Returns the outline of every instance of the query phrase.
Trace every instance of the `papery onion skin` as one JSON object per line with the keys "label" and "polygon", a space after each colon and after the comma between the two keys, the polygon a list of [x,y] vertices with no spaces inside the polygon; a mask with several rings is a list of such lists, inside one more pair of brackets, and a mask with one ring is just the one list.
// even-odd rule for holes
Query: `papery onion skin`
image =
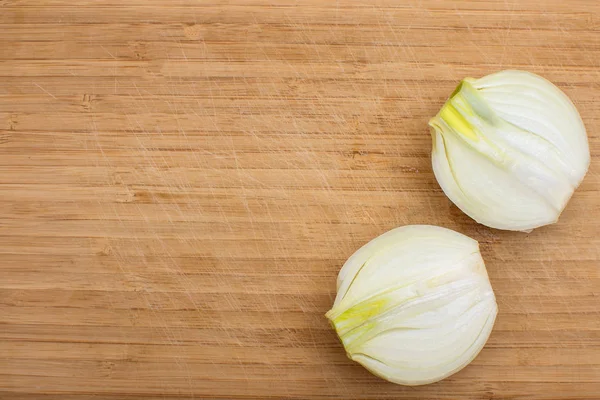
{"label": "papery onion skin", "polygon": [[525,231],[556,222],[575,190],[584,178],[590,163],[589,147],[585,127],[577,110],[566,94],[544,78],[527,71],[501,71],[479,79],[465,78],[439,112],[429,123],[433,140],[432,153],[432,165],[437,180],[445,193],[456,206],[479,223],[497,229]]}
{"label": "papery onion skin", "polygon": [[497,313],[495,297],[476,241],[452,230],[428,225],[409,225],[389,231],[367,243],[350,257],[339,272],[337,286],[338,292],[332,308],[326,315],[336,330],[349,358],[363,365],[374,374],[392,382],[405,385],[422,385],[438,381],[460,370],[472,361],[483,347],[491,332]]}

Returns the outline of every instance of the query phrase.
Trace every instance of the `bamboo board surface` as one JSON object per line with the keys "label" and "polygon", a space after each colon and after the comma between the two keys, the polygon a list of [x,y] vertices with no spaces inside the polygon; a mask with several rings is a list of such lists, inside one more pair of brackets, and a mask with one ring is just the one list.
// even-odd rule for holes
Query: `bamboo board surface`
{"label": "bamboo board surface", "polygon": [[[161,0],[100,1],[0,0],[0,399],[109,399],[600,399],[600,4],[596,1],[434,0],[305,2]],[[401,224],[439,224],[478,239],[501,310],[488,344],[470,366],[442,382],[416,389],[385,383],[348,359],[323,315],[333,303],[337,271],[351,253],[372,238]],[[497,231],[476,224],[450,203],[431,174],[428,119],[436,113],[461,78],[510,68],[526,69],[551,79],[574,100],[587,126],[592,156],[590,171],[558,223],[527,234]]]}

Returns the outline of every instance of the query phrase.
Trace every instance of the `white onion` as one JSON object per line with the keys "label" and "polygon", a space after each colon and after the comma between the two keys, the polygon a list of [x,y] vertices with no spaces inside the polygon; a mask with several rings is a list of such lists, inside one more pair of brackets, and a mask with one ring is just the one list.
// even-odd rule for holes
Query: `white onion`
{"label": "white onion", "polygon": [[504,71],[478,79],[466,78],[458,87],[440,111],[430,122],[433,139],[432,162],[435,175],[445,194],[464,212],[478,222],[493,228],[524,231],[556,222],[589,167],[590,157],[585,127],[574,105],[562,91],[541,76],[521,71]]}
{"label": "white onion", "polygon": [[372,240],[352,255],[340,270],[337,283],[338,292],[333,307],[327,314],[342,342],[349,358],[361,364],[376,375],[393,382],[406,385],[422,385],[440,380],[458,371],[471,362],[483,347],[492,329],[497,312],[495,297],[476,241],[468,237],[448,229],[425,225],[413,225],[394,229]]}

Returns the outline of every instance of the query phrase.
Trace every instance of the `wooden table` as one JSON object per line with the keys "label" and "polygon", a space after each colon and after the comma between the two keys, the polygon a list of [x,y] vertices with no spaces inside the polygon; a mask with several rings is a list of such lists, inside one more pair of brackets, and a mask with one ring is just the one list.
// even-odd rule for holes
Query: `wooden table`
{"label": "wooden table", "polygon": [[[299,2],[200,0],[0,0],[0,398],[12,400],[151,399],[600,399],[600,4],[594,0],[363,1]],[[396,226],[419,223],[438,224],[479,239],[501,312],[486,348],[469,367],[440,383],[413,389],[386,383],[349,361],[324,316],[334,298],[336,273],[346,258],[366,241]],[[573,98],[587,126],[592,156],[590,171],[558,223],[527,234],[497,231],[477,224],[452,205],[437,185],[429,162],[431,141],[427,124],[461,78],[509,68],[526,69],[546,76]]]}

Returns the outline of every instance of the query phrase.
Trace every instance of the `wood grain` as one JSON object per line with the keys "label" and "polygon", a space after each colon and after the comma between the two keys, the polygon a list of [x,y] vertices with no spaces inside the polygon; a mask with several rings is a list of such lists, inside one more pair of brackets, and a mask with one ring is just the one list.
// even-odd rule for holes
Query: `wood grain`
{"label": "wood grain", "polygon": [[[600,65],[600,5],[597,1],[435,0],[306,2],[161,0],[100,1],[34,0],[0,0],[0,398],[5,399],[388,399],[600,399]],[[479,239],[501,312],[486,348],[468,368],[437,384],[412,389],[386,383],[349,361],[324,317],[333,300],[337,270],[355,249],[387,229],[413,223],[438,224]],[[431,174],[428,122],[460,79],[509,68],[526,69],[543,75],[561,87],[575,102],[588,128],[592,157],[590,171],[558,223],[527,234],[496,231],[476,224],[451,205]]]}

